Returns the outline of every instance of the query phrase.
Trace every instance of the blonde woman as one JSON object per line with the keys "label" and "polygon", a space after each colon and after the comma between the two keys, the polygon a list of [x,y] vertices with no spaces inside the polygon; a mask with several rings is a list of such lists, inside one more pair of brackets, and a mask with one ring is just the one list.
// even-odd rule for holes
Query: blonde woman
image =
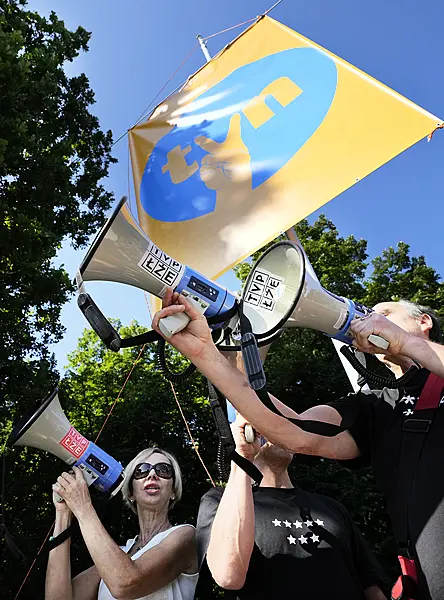
{"label": "blonde woman", "polygon": [[131,600],[193,600],[198,576],[194,527],[190,525],[171,526],[169,511],[180,500],[182,493],[182,484],[180,468],[174,456],[159,448],[148,448],[139,453],[125,468],[126,478],[121,491],[125,502],[138,517],[139,531],[135,538],[128,540],[125,546],[119,547],[107,533],[92,505],[89,492],[81,471],[75,467],[73,474],[63,473],[53,486],[53,492],[62,497],[63,502],[57,502],[53,495],[56,514],[54,536],[58,535],[70,525],[73,515],[77,518],[83,538],[95,565],[71,579],[70,556],[70,543],[69,539],[50,552],[46,577],[45,600]]}

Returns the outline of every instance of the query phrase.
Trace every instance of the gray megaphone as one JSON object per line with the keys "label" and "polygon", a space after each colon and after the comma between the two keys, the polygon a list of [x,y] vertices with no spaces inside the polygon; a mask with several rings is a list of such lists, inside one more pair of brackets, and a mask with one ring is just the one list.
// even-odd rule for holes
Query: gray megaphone
{"label": "gray megaphone", "polygon": [[[78,304],[93,328],[110,349],[117,351],[122,347],[136,344],[124,343],[84,289],[84,282],[102,280],[122,283],[136,287],[162,299],[168,286],[187,297],[194,306],[211,321],[221,327],[237,313],[237,297],[223,287],[166,254],[149,239],[132,216],[123,197],[106,223],[97,235],[79,269],[76,279],[79,290]],[[159,324],[163,334],[168,337],[184,328],[190,319],[184,312],[161,320]]]}
{"label": "gray megaphone", "polygon": [[[255,263],[246,282],[243,293],[243,311],[250,321],[252,329],[257,339],[269,339],[282,328],[299,327],[314,329],[347,344],[352,344],[353,339],[350,333],[351,322],[372,312],[370,308],[325,290],[306,267],[306,261],[304,253],[298,245],[290,241],[281,241],[270,247]],[[368,341],[383,349],[388,349],[388,342],[380,336],[370,335]]]}
{"label": "gray megaphone", "polygon": [[69,422],[60,404],[58,396],[58,389],[56,389],[42,400],[37,401],[33,407],[14,423],[13,429],[7,441],[7,446],[29,446],[47,451],[59,458],[71,467],[75,466],[80,468],[87,483],[94,486],[100,491],[114,496],[120,489],[124,481],[124,474],[122,465],[99,447],[79,433]]}

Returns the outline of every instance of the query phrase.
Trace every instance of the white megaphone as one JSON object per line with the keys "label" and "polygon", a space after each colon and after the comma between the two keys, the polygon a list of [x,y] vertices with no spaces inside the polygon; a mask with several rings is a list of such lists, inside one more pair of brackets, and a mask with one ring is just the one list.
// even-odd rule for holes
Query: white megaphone
{"label": "white megaphone", "polygon": [[[331,337],[347,344],[351,344],[353,339],[350,333],[350,325],[353,319],[362,317],[370,313],[371,309],[344,297],[338,296],[324,289],[306,267],[305,254],[298,245],[290,241],[282,241],[271,246],[258,260],[253,267],[247,280],[243,293],[243,311],[250,321],[253,332],[258,340],[269,339],[282,328],[299,327],[314,329],[322,332]],[[368,340],[382,349],[388,349],[388,342],[380,336],[371,335]]]}
{"label": "white megaphone", "polygon": [[[83,281],[104,280],[122,283],[137,287],[162,299],[168,286],[186,296],[191,303],[213,323],[218,323],[220,327],[231,319],[237,311],[237,301],[234,295],[221,286],[169,256],[154,244],[141,229],[128,210],[124,196],[107,222],[96,237],[80,267],[76,279],[79,290],[78,304],[93,328],[110,349],[117,351],[122,347],[132,345],[129,340],[122,340],[112,326],[102,314],[89,295],[85,293]],[[184,328],[190,320],[184,312],[176,315],[162,319],[159,324],[163,334],[168,337]]]}
{"label": "white megaphone", "polygon": [[50,452],[72,467],[75,466],[80,468],[88,485],[92,485],[102,492],[107,493],[113,496],[119,491],[124,481],[123,466],[95,444],[87,439],[76,430],[70,423],[61,407],[58,397],[58,389],[55,390],[42,400],[38,401],[25,415],[17,420],[7,441],[7,446],[29,446]]}

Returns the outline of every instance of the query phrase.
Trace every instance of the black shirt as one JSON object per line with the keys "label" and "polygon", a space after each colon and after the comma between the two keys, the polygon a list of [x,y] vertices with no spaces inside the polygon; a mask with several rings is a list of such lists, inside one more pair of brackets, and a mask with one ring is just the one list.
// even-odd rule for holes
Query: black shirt
{"label": "black shirt", "polygon": [[[237,593],[239,600],[283,599],[326,600],[365,600],[364,590],[372,585],[380,583],[384,578],[382,571],[344,507],[333,499],[317,494],[308,493],[298,488],[283,489],[261,487],[254,493],[255,521],[255,542],[245,584]],[[222,488],[212,488],[201,500],[197,525],[197,538],[199,565],[203,562],[209,543],[212,524],[223,492]]]}
{"label": "black shirt", "polygon": [[361,457],[355,461],[348,461],[351,467],[371,465],[378,485],[385,495],[395,537],[398,543],[402,542],[406,530],[405,495],[401,491],[402,469],[414,469],[413,487],[409,502],[408,521],[408,530],[420,578],[421,600],[444,600],[444,401],[442,400],[424,444],[418,464],[400,464],[404,420],[413,417],[413,410],[429,374],[427,370],[422,368],[402,391],[385,389],[377,391],[359,392],[329,404],[344,416],[350,411],[355,412],[354,423],[349,430],[361,452]]}

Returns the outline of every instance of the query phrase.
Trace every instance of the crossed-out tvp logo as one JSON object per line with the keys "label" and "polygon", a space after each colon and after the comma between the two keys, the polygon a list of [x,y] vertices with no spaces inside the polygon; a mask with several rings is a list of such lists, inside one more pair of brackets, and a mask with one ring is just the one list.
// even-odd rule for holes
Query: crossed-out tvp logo
{"label": "crossed-out tvp logo", "polygon": [[138,264],[141,268],[145,270],[161,282],[173,288],[178,278],[183,265],[165,253],[152,242]]}
{"label": "crossed-out tvp logo", "polygon": [[244,302],[266,310],[273,311],[276,301],[280,296],[282,292],[282,284],[284,284],[284,279],[275,275],[272,275],[266,271],[256,269],[252,279],[244,296]]}
{"label": "crossed-out tvp logo", "polygon": [[165,115],[166,120],[175,126],[157,142],[147,162],[140,185],[140,199],[146,213],[157,221],[178,222],[197,218],[216,210],[219,202],[236,202],[236,191],[241,187],[246,194],[258,188],[282,168],[314,134],[324,119],[333,101],[337,84],[337,70],[335,62],[326,52],[313,48],[296,48],[285,50],[240,67],[182,109],[180,116],[172,117]]}

